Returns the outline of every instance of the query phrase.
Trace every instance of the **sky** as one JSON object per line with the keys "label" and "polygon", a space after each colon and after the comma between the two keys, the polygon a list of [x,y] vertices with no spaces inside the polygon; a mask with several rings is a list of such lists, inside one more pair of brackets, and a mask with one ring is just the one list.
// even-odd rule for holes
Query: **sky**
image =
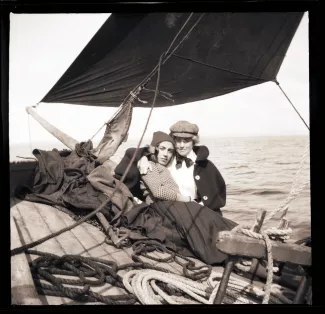
{"label": "sky", "polygon": [[[10,14],[10,46],[9,95],[9,135],[10,145],[45,142],[58,143],[56,139],[27,114],[26,107],[36,105],[47,93],[63,74],[106,20],[110,14]],[[145,137],[150,137],[153,132],[159,130],[168,132],[170,125],[179,120],[188,120],[198,125],[201,137],[273,136],[308,135],[308,130],[288,101],[275,83],[269,82],[219,97],[172,107],[154,109]],[[308,29],[308,13],[305,14],[277,76],[279,83],[309,126],[309,80]],[[41,103],[37,108],[37,113],[62,131],[79,141],[85,141],[92,137],[98,130],[114,113],[118,109],[112,108],[91,107],[65,104],[49,104]],[[129,139],[139,139],[144,129],[149,109],[135,107],[129,133]],[[101,139],[104,129],[93,139],[95,143]]]}

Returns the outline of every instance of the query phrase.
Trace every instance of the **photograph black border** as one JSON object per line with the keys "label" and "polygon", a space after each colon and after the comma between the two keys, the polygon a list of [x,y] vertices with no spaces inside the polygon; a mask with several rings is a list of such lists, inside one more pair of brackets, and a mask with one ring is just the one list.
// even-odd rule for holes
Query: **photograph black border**
{"label": "photograph black border", "polygon": [[[320,48],[321,44],[320,27],[321,14],[320,1],[188,1],[146,2],[91,1],[86,2],[76,1],[0,1],[1,63],[1,130],[1,204],[1,285],[0,310],[10,309],[14,311],[32,309],[28,306],[11,306],[10,261],[10,233],[9,148],[9,57],[10,12],[18,14],[84,13],[145,12],[193,12],[211,12],[216,11],[234,12],[283,11],[308,12],[309,26],[309,67],[310,117],[309,121],[310,131],[311,218],[312,256],[313,270],[314,274],[312,283],[313,291],[313,307],[324,304],[323,288],[324,280],[324,271],[322,255],[324,244],[324,211],[321,197],[323,185],[321,174],[321,155],[320,148],[324,142],[321,130],[322,126],[320,108],[321,104],[320,95]],[[47,306],[36,307],[39,311],[47,310],[72,312],[76,310],[79,312],[84,310],[88,311],[93,309],[107,311],[114,310],[104,306],[93,306],[92,305],[67,307]],[[120,310],[160,310],[164,311],[174,308],[167,306],[160,307],[144,306],[123,306]],[[198,306],[183,306],[176,309],[192,310],[196,311],[202,309],[216,311],[216,307]],[[253,309],[261,310],[259,305],[249,306],[249,312]],[[264,309],[273,306],[263,306]]]}

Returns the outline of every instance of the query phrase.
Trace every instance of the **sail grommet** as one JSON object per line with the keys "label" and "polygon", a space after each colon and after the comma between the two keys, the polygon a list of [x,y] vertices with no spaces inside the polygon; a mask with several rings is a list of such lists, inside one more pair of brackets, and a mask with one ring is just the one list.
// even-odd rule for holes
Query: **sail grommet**
{"label": "sail grommet", "polygon": [[198,175],[196,175],[195,178],[196,180],[200,180],[200,176]]}

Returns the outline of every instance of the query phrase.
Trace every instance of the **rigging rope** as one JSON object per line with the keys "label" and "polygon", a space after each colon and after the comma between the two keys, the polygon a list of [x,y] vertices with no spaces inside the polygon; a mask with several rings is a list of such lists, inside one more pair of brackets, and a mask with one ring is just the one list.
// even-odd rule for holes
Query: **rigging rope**
{"label": "rigging rope", "polygon": [[289,98],[280,85],[280,84],[276,79],[275,82],[284,95],[287,99],[298,115],[307,128],[309,131],[310,129],[309,127],[303,118],[293,104]]}
{"label": "rigging rope", "polygon": [[[108,203],[120,185],[124,181],[125,177],[128,172],[138,150],[140,146],[148,125],[157,97],[160,77],[160,71],[161,67],[170,57],[188,36],[191,31],[198,23],[204,14],[201,15],[194,25],[172,52],[168,56],[168,53],[181,31],[192,16],[192,13],[185,24],[176,36],[167,51],[161,55],[158,65],[154,69],[145,80],[145,85],[158,70],[156,88],[153,102],[146,123],[145,127],[137,147],[126,170],[123,175],[119,183],[113,192],[110,199],[102,204],[94,211],[79,221],[78,223],[63,229],[49,236],[19,248],[14,249],[11,251],[11,255],[17,254],[27,249],[39,244],[64,232],[70,230],[93,216],[104,208]],[[273,272],[269,270],[263,299],[263,304],[268,303],[270,297]],[[261,237],[264,239],[267,248],[269,269],[273,269],[273,264],[271,243],[266,233],[262,233]],[[139,296],[140,301],[147,302],[149,297],[154,295],[153,291],[148,290],[148,285],[147,283],[143,286],[137,284],[136,288],[138,292],[141,287],[145,287],[147,292],[143,299],[143,296]],[[167,298],[169,301],[174,302],[153,282],[153,290],[159,294],[160,298]],[[133,271],[132,276],[132,283],[136,283],[138,278],[139,280],[146,277],[142,274],[139,275]],[[89,292],[89,286],[85,286],[84,290],[78,291],[74,291],[74,297],[78,297],[81,293],[85,293]],[[213,301],[211,296],[215,296],[217,289],[217,284],[212,292],[208,301],[198,298],[204,303],[208,302],[209,303]],[[291,193],[288,203],[300,192],[297,189]],[[69,269],[76,272],[80,277],[84,279],[83,275],[76,270],[74,266],[70,265]],[[193,296],[193,291],[187,289],[191,286],[188,282],[185,287],[191,296]],[[58,290],[62,293],[66,293],[65,289],[59,283]],[[39,275],[44,276],[53,280],[53,276],[50,276],[41,271]],[[174,286],[180,283],[185,278],[181,277],[176,282]],[[161,277],[162,279],[172,277],[168,274]],[[136,97],[133,91],[131,91],[129,96]],[[99,299],[101,298],[95,295],[90,295],[95,299]],[[114,304],[114,301],[110,301],[104,300],[109,304]],[[297,111],[287,96],[285,95],[296,111]],[[98,275],[102,276],[102,271],[98,271]],[[152,279],[152,275],[151,274],[147,280]],[[157,297],[154,297],[155,301],[159,301]],[[134,287],[129,286],[130,289],[134,289]],[[90,267],[95,269],[95,265]],[[283,93],[284,93],[281,87],[279,86]],[[152,303],[144,303],[148,305]],[[309,129],[305,122],[304,122],[308,129]],[[141,82],[138,86],[142,84]],[[103,279],[98,280],[102,281]]]}
{"label": "rigging rope", "polygon": [[[29,140],[31,155],[33,154],[32,151],[33,153],[32,145],[31,134],[30,119],[30,115],[27,111],[28,117],[28,124],[29,136]],[[30,159],[30,158],[36,160],[34,157],[25,157],[15,156],[19,158]],[[40,102],[38,103],[34,106],[31,107],[34,108],[35,108],[37,112],[37,108],[40,104]]]}
{"label": "rigging rope", "polygon": [[[121,185],[124,181],[126,176],[130,169],[139,148],[143,139],[145,133],[155,104],[157,93],[156,91],[154,99],[147,120],[145,127],[137,146],[135,151],[121,179],[116,186],[108,200],[104,201],[98,208],[82,218],[76,223],[51,234],[45,237],[28,244],[22,246],[11,250],[11,256],[24,252],[27,249],[29,249],[63,233],[72,229],[76,227],[87,220],[103,210],[111,201],[117,190],[119,190]],[[163,54],[159,61],[159,68],[157,79],[157,91],[158,87],[160,76],[160,66]]]}
{"label": "rigging rope", "polygon": [[[167,57],[163,60],[162,65],[169,59],[184,41],[188,38],[190,34],[197,25],[204,15],[206,13],[202,13],[195,23],[194,24],[189,30],[186,34],[174,49],[167,55],[164,56]],[[135,92],[139,87],[144,86],[148,83],[158,70],[158,65],[156,65],[154,69],[148,74],[146,78],[133,89],[130,94]],[[124,100],[123,102],[126,101],[127,98],[131,96],[129,94]],[[166,50],[169,51],[171,47],[171,46]],[[184,23],[188,23],[189,19],[188,20]],[[178,35],[179,34],[175,35],[178,36]]]}
{"label": "rigging rope", "polygon": [[[273,265],[272,244],[270,238],[269,240],[269,235],[265,232],[261,231],[261,233],[257,233],[251,230],[249,226],[239,225],[234,228],[233,228],[231,232],[234,233],[240,232],[248,236],[258,239],[263,239],[265,243],[266,247],[267,255],[267,263],[268,261],[267,267],[268,271],[267,272],[267,279],[265,285],[265,295],[264,295],[262,303],[264,304],[268,304],[270,297],[271,291],[271,287],[273,280]],[[247,271],[248,267],[240,270]],[[236,267],[238,267],[238,264],[236,264]]]}
{"label": "rigging rope", "polygon": [[31,134],[30,120],[30,116],[28,113],[28,123],[29,137],[30,150],[31,156],[33,151],[32,147]]}
{"label": "rigging rope", "polygon": [[296,187],[297,184],[304,166],[306,160],[309,155],[309,142],[308,142],[303,155],[301,159],[299,167],[297,172],[296,172],[294,180],[292,184],[290,192],[286,200],[275,209],[266,215],[264,222],[265,221],[269,220],[272,218],[279,212],[287,210],[289,205],[291,201],[295,199],[304,188],[308,185],[310,181],[309,179],[304,182],[300,187]]}
{"label": "rigging rope", "polygon": [[[75,255],[66,255],[60,256],[34,250],[27,250],[26,254],[40,255],[30,263],[31,271],[38,293],[46,295],[65,297],[81,302],[98,302],[106,304],[134,304],[138,300],[143,304],[159,304],[163,303],[176,304],[185,304],[194,303],[213,304],[223,272],[206,272],[204,277],[198,276],[199,272],[187,273],[183,267],[183,276],[161,267],[154,266],[140,260],[139,256],[142,255],[153,260],[158,260],[143,253],[164,248],[162,244],[156,241],[138,241],[133,245],[134,251],[132,258],[135,262],[119,265],[114,261],[98,258]],[[293,303],[288,299],[277,289],[278,285],[270,285],[269,292],[256,287],[244,280],[231,276],[226,293],[225,303],[230,299],[230,303],[256,303],[247,299],[250,295],[256,298],[265,300],[268,295],[271,303]],[[106,283],[124,290],[129,294],[111,295],[105,296],[91,290],[92,286],[101,286]],[[194,261],[191,270],[212,266],[205,265],[196,267]],[[61,278],[54,275],[78,277],[74,279]],[[128,271],[122,276],[117,273],[122,270]],[[185,256],[178,255],[186,260]],[[220,281],[215,284],[215,280]],[[183,266],[188,264],[184,262]]]}
{"label": "rigging rope", "polygon": [[[290,234],[292,233],[292,229],[288,227],[288,221],[284,218],[287,214],[289,203],[296,198],[299,193],[304,189],[309,182],[309,179],[298,188],[296,186],[299,178],[304,166],[306,160],[309,155],[309,142],[308,142],[304,153],[301,159],[299,167],[292,184],[290,192],[288,196],[284,202],[279,206],[271,212],[264,218],[264,222],[271,219],[279,212],[284,211],[284,213],[281,218],[280,224],[277,228],[273,227],[269,228],[265,231],[260,234],[255,232],[248,227],[250,226],[243,226],[239,225],[232,230],[232,232],[240,232],[250,237],[257,239],[262,239],[265,241],[267,253],[267,280],[265,286],[265,295],[263,299],[263,304],[267,304],[270,296],[273,277],[273,272],[279,271],[279,267],[273,267],[272,244],[269,238],[282,241],[283,242],[288,239]],[[250,270],[250,266],[251,262],[244,259],[240,261],[240,259],[234,266],[242,271],[246,272]]]}
{"label": "rigging rope", "polygon": [[[145,80],[149,79],[151,79],[158,69],[157,66],[152,71],[146,78],[146,79],[141,82],[137,87],[135,87],[123,101],[120,107],[110,119],[110,120],[104,123],[100,128],[91,138],[91,140],[101,131],[103,127],[111,122],[118,114],[122,109],[123,106],[127,103],[127,99],[130,101],[132,101],[137,98],[138,91],[139,87],[146,85],[148,82]],[[194,13],[192,12],[185,22],[172,41],[172,42],[164,54],[165,55],[167,55],[171,48],[174,43],[182,31],[188,23]],[[170,57],[169,55],[163,62],[162,64],[164,64]],[[189,35],[189,33],[187,33],[185,37]],[[179,47],[177,46],[176,50]],[[128,97],[129,97],[131,98],[129,100]]]}
{"label": "rigging rope", "polygon": [[[154,70],[151,73],[144,81],[149,81],[154,74],[158,71],[157,76],[156,90],[150,111],[143,131],[140,139],[137,146],[125,171],[122,177],[119,181],[108,200],[104,201],[98,208],[82,218],[78,222],[60,230],[40,239],[33,242],[11,250],[11,256],[22,253],[27,250],[63,233],[72,229],[78,226],[92,217],[96,214],[100,212],[108,205],[115,194],[120,188],[121,185],[124,181],[135,159],[137,153],[141,144],[147,128],[157,97],[160,78],[160,71],[161,67],[181,44],[185,40],[187,39],[189,35],[204,15],[203,13],[196,22],[182,39],[180,43],[175,47],[170,55],[163,60],[163,57],[165,57],[165,52],[161,55],[158,63]],[[135,91],[142,83],[140,83],[130,94],[134,93]],[[187,23],[189,19],[185,22]],[[171,46],[167,49],[169,50]]]}

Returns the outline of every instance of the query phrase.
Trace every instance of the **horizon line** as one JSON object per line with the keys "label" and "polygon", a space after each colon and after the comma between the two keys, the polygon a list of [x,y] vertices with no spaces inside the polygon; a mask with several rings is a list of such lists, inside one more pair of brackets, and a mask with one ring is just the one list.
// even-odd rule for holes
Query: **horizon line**
{"label": "horizon line", "polygon": [[[268,135],[234,135],[214,136],[212,135],[200,136],[200,140],[203,139],[211,139],[236,138],[251,138],[272,137],[309,137],[309,135],[307,134],[293,134],[277,135],[272,134]],[[50,140],[34,141],[34,143],[49,143],[47,144],[53,143],[60,140],[57,139],[55,140]],[[27,142],[18,142],[10,143],[10,139],[9,142],[9,146],[18,145],[24,145],[24,144],[28,145],[31,143]],[[122,143],[121,145],[128,142],[128,141],[133,140],[131,141],[139,140],[140,137],[129,137],[127,141]],[[144,137],[143,140],[151,139],[151,136],[147,136],[149,137]],[[99,140],[95,141],[91,141],[94,143],[101,141]],[[63,143],[60,144],[64,145]]]}

